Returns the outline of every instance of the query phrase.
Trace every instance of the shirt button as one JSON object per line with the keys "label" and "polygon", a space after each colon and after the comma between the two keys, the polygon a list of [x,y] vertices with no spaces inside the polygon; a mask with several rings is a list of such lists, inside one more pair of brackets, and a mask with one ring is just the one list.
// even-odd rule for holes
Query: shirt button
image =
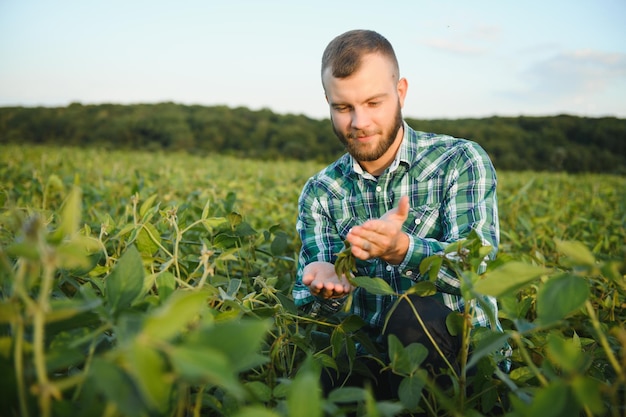
{"label": "shirt button", "polygon": [[408,276],[412,276],[413,272],[414,271],[409,270],[407,272],[406,270],[406,275]]}
{"label": "shirt button", "polygon": [[391,270],[392,272],[393,267],[389,265],[387,265],[386,268],[386,270],[390,272]]}
{"label": "shirt button", "polygon": [[415,224],[417,225],[421,224],[421,220],[422,219],[418,218],[416,219],[415,220]]}
{"label": "shirt button", "polygon": [[381,186],[377,186],[376,189],[377,193],[378,192],[382,191],[382,187]]}

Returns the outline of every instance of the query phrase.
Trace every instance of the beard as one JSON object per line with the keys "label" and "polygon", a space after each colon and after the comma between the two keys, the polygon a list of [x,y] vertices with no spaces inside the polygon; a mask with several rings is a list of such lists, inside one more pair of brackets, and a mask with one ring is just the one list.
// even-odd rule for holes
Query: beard
{"label": "beard", "polygon": [[[332,128],[335,134],[344,146],[347,152],[356,160],[360,162],[375,161],[382,157],[393,144],[403,123],[400,104],[398,102],[397,110],[393,121],[388,127],[378,131],[373,130],[371,131],[356,130],[345,134],[339,131],[331,119]],[[355,139],[359,137],[370,136],[381,133],[382,135],[380,141],[375,145],[374,149],[366,149],[359,143]]]}

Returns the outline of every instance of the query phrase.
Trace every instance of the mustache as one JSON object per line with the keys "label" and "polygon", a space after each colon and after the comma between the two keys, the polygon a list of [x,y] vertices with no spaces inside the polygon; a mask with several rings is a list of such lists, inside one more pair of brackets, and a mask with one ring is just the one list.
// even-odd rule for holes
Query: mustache
{"label": "mustache", "polygon": [[379,132],[372,130],[373,131],[356,130],[354,131],[349,132],[344,136],[349,139],[355,139],[363,137],[372,136],[378,133],[380,133]]}

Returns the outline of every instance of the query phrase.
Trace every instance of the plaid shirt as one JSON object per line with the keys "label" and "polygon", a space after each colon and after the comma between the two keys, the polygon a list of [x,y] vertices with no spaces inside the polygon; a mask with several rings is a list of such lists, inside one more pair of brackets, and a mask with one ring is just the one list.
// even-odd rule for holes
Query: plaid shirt
{"label": "plaid shirt", "polygon": [[[293,296],[297,306],[305,306],[316,299],[302,283],[302,273],[305,265],[314,261],[334,262],[350,229],[370,219],[378,218],[396,206],[401,196],[408,195],[410,199],[410,212],[402,228],[409,236],[409,246],[405,259],[398,265],[392,265],[378,258],[362,261],[357,259],[357,275],[383,278],[398,293],[402,293],[417,281],[429,279],[419,274],[419,263],[427,257],[442,252],[448,244],[466,237],[472,229],[476,230],[485,243],[494,247],[490,257],[495,256],[499,240],[495,171],[485,151],[474,142],[449,136],[414,131],[404,122],[404,137],[394,162],[377,178],[364,171],[350,155],[346,154],[307,181],[300,196],[297,229],[302,242]],[[373,295],[358,287],[354,292],[351,310],[375,328],[382,328],[387,310],[394,301],[394,297]],[[464,311],[464,302],[459,290],[460,283],[454,272],[442,267],[435,284],[438,290],[437,296],[452,310]],[[474,326],[488,326],[490,321],[478,302],[473,301]],[[483,302],[489,302],[497,312],[496,300],[488,296]],[[501,328],[499,323],[492,323],[493,327]]]}

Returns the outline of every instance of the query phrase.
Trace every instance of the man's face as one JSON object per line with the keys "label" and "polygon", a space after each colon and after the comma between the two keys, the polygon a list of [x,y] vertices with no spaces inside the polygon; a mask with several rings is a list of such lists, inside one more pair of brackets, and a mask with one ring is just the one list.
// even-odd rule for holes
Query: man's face
{"label": "man's face", "polygon": [[334,78],[328,68],[323,75],[323,82],[330,107],[331,118],[334,131],[349,153],[359,162],[377,162],[391,151],[395,155],[396,147],[392,149],[392,145],[400,142],[399,131],[402,125],[401,109],[403,105],[407,85],[404,79],[398,81],[393,66],[389,60],[378,54],[365,55],[361,65],[355,73],[346,78]]}

